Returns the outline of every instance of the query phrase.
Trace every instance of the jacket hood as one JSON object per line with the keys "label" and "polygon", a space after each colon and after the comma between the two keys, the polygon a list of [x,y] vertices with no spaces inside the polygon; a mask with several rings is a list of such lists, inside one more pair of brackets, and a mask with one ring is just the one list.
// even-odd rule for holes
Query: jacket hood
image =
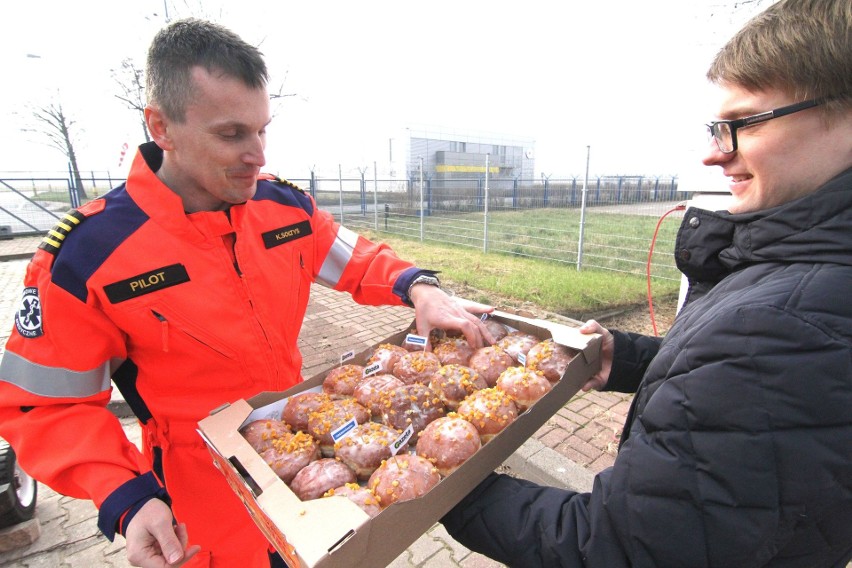
{"label": "jacket hood", "polygon": [[[685,215],[676,243],[676,259],[679,269],[692,281],[718,281],[727,274],[752,264],[763,262],[816,262],[852,265],[852,167],[837,176],[813,193],[777,207],[757,212],[735,215],[723,211],[713,212],[692,208]],[[702,230],[688,230],[700,226]]]}

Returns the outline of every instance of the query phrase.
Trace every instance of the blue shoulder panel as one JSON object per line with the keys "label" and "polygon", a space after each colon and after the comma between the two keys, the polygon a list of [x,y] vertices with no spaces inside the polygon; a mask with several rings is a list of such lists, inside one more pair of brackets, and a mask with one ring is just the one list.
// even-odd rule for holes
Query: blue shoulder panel
{"label": "blue shoulder panel", "polygon": [[266,180],[259,180],[257,186],[257,190],[252,200],[270,200],[288,206],[300,208],[304,210],[312,217],[314,211],[312,203],[310,199],[303,191],[293,184],[285,180],[272,181]]}
{"label": "blue shoulder panel", "polygon": [[60,249],[56,253],[56,259],[52,268],[52,281],[82,301],[86,301],[88,279],[125,240],[147,221],[148,217],[129,196],[123,184],[104,196],[106,204],[104,210],[87,218],[68,234]]}

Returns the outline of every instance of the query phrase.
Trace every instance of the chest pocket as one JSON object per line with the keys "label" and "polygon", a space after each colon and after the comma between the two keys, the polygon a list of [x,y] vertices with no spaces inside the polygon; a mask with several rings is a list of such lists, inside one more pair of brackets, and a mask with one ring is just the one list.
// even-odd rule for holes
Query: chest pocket
{"label": "chest pocket", "polygon": [[224,392],[244,389],[252,384],[250,373],[243,353],[236,347],[228,344],[206,330],[201,325],[179,315],[165,306],[147,306],[139,310],[138,317],[142,319],[149,332],[144,335],[145,339],[135,346],[132,355],[140,369],[150,369],[148,373],[140,374],[142,381],[138,388],[161,394],[186,394],[218,391]]}

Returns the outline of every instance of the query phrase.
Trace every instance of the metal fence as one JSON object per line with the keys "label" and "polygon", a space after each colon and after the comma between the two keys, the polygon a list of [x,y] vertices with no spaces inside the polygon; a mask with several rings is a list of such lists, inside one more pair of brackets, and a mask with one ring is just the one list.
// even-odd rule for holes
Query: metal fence
{"label": "metal fence", "polygon": [[[319,207],[332,213],[338,221],[355,231],[369,230],[432,242],[474,248],[489,253],[499,253],[547,260],[583,268],[593,268],[645,275],[651,243],[657,235],[649,269],[653,278],[680,280],[672,254],[678,221],[659,222],[664,215],[683,216],[674,206],[688,199],[690,194],[678,191],[676,177],[600,176],[585,178],[527,180],[519,179],[490,181],[479,176],[436,183],[427,179],[378,179],[363,175],[359,178],[331,178],[290,179],[313,195]],[[47,231],[74,202],[76,193],[69,178],[4,178],[0,180],[0,235],[38,234]],[[85,200],[97,197],[125,180],[93,175],[83,179]]]}
{"label": "metal fence", "polygon": [[650,268],[652,277],[674,280],[681,279],[673,258],[674,241],[679,220],[657,224],[666,213],[677,219],[682,218],[682,211],[671,211],[690,194],[679,191],[675,177],[601,176],[586,180],[578,177],[558,180],[505,180],[493,185],[484,179],[453,180],[453,184],[439,187],[428,180],[386,180],[354,178],[291,180],[310,191],[320,207],[333,213],[336,219],[355,231],[373,230],[420,240],[479,249],[483,251],[542,259],[583,268],[595,268],[645,275],[652,238],[656,238]]}

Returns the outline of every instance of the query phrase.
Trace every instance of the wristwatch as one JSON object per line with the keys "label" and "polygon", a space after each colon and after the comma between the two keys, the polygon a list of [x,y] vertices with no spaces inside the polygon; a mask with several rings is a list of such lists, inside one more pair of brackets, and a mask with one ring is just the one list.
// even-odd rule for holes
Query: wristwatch
{"label": "wristwatch", "polygon": [[409,287],[407,292],[407,296],[410,302],[410,294],[412,287],[418,284],[424,284],[436,287],[440,289],[440,283],[439,279],[435,276],[430,274],[419,274],[411,283]]}

